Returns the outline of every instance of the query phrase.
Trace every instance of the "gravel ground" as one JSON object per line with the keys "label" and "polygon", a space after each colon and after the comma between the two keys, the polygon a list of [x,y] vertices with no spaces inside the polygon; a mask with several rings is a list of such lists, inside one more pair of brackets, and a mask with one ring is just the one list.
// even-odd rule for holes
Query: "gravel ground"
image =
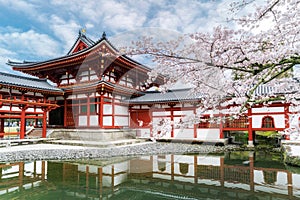
{"label": "gravel ground", "polygon": [[115,157],[124,156],[131,156],[148,155],[178,153],[199,153],[203,154],[212,153],[219,153],[238,149],[239,147],[235,145],[230,145],[222,146],[190,144],[174,143],[158,143],[160,142],[152,143],[142,143],[133,145],[121,146],[114,146],[107,148],[95,148],[89,147],[46,144],[24,145],[20,146],[4,147],[0,149],[0,162],[22,161],[45,160],[69,160],[80,159],[103,158]]}

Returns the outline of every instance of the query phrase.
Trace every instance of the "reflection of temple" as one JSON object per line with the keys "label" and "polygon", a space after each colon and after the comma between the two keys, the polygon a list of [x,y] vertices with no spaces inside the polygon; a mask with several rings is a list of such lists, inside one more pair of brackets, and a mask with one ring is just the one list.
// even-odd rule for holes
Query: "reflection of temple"
{"label": "reflection of temple", "polygon": [[[58,195],[64,199],[75,198],[106,199],[112,197],[119,199],[130,199],[134,197],[158,199],[165,197],[170,198],[179,198],[188,197],[197,199],[211,197],[215,198],[228,199],[266,198],[269,199],[291,199],[300,197],[300,174],[294,174],[284,168],[284,166],[263,157],[261,158],[252,154],[248,157],[248,165],[243,165],[241,159],[236,159],[234,154],[222,156],[195,155],[170,155],[146,156],[129,160],[120,160],[116,163],[112,164],[103,164],[99,167],[97,164],[61,163],[62,162],[43,161],[27,163],[19,163],[8,165],[2,165],[1,176],[0,198],[10,199],[16,195],[33,195],[37,198],[41,198]],[[269,167],[262,167],[265,165]]]}

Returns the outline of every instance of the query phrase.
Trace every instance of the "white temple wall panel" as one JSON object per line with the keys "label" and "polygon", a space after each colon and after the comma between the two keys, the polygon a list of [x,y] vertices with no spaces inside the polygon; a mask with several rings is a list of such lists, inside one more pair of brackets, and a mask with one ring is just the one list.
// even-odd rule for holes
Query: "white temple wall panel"
{"label": "white temple wall panel", "polygon": [[212,140],[219,139],[220,137],[220,129],[197,129],[197,139],[204,140]]}
{"label": "white temple wall panel", "polygon": [[36,112],[43,112],[41,108],[36,108]]}
{"label": "white temple wall panel", "polygon": [[284,107],[270,107],[272,106],[268,107],[254,108],[252,108],[252,113],[263,113],[278,112],[284,112]]}
{"label": "white temple wall panel", "polygon": [[10,106],[2,106],[0,109],[1,110],[10,110]]}
{"label": "white temple wall panel", "polygon": [[106,126],[112,126],[112,117],[110,116],[104,116],[103,119],[103,125]]}
{"label": "white temple wall panel", "polygon": [[115,105],[115,114],[120,115],[128,115],[129,114],[128,107],[127,106]]}
{"label": "white temple wall panel", "polygon": [[34,112],[34,108],[29,108],[25,111],[28,112]]}
{"label": "white temple wall panel", "polygon": [[115,174],[128,171],[129,169],[128,162],[126,161],[124,162],[114,164],[114,172]]}
{"label": "white temple wall panel", "polygon": [[87,76],[83,76],[81,79],[82,83],[84,81],[88,81],[89,80]]}
{"label": "white temple wall panel", "polygon": [[118,126],[129,126],[129,117],[125,116],[115,116],[115,124],[113,125]]}
{"label": "white temple wall panel", "polygon": [[110,104],[104,104],[103,107],[104,111],[103,109],[103,114],[112,114],[112,105]]}
{"label": "white temple wall panel", "polygon": [[194,113],[194,111],[192,110],[184,110],[180,111],[173,111],[173,114],[176,115],[189,115]]}
{"label": "white temple wall panel", "polygon": [[171,115],[171,112],[169,111],[165,111],[161,112],[157,111],[159,112],[155,111],[151,114],[154,116],[167,116]]}
{"label": "white temple wall panel", "polygon": [[[267,115],[268,116],[272,117],[274,120],[275,129],[276,128],[285,128],[285,117],[282,113],[282,115]],[[262,128],[262,121],[265,116],[266,118],[266,115],[258,115],[253,115],[252,118],[252,128]]]}
{"label": "white temple wall panel", "polygon": [[62,79],[61,84],[67,84],[69,82],[67,80],[63,80]]}
{"label": "white temple wall panel", "polygon": [[84,94],[77,94],[77,98],[80,99],[78,98],[82,98],[86,99],[88,97]]}
{"label": "white temple wall panel", "polygon": [[198,165],[216,166],[220,166],[221,165],[220,160],[220,158],[218,157],[204,155],[202,156],[197,156],[197,161]]}
{"label": "white temple wall panel", "polygon": [[114,186],[116,186],[123,183],[127,180],[127,173],[122,173],[124,174],[118,174],[114,176]]}
{"label": "white temple wall panel", "polygon": [[90,126],[98,126],[98,116],[96,115],[91,115],[90,118]]}
{"label": "white temple wall panel", "polygon": [[174,155],[174,159],[176,163],[185,163],[190,164],[194,163],[194,158],[193,156],[185,155]]}
{"label": "white temple wall panel", "polygon": [[292,177],[293,183],[293,187],[297,188],[300,194],[300,174],[293,174]]}
{"label": "white temple wall panel", "polygon": [[194,129],[174,129],[174,138],[177,139],[193,139],[194,137]]}
{"label": "white temple wall panel", "polygon": [[22,110],[17,107],[12,107],[12,111],[20,111]]}
{"label": "white temple wall panel", "polygon": [[69,83],[72,84],[77,82],[76,79],[69,79]]}
{"label": "white temple wall panel", "polygon": [[87,126],[87,116],[79,116],[79,120],[78,125],[81,126]]}

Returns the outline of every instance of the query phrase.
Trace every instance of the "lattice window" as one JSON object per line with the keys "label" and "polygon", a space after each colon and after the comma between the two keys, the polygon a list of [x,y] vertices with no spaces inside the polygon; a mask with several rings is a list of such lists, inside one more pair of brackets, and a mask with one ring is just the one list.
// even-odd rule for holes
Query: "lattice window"
{"label": "lattice window", "polygon": [[226,120],[224,124],[224,128],[247,128],[248,126],[248,117],[246,116],[241,116],[237,119],[232,119],[226,118]]}
{"label": "lattice window", "polygon": [[262,120],[262,128],[275,128],[274,121],[273,117],[267,116],[265,116]]}
{"label": "lattice window", "polygon": [[204,116],[202,117],[201,118],[201,122],[199,123],[198,128],[219,128],[220,126],[216,121],[209,116]]}

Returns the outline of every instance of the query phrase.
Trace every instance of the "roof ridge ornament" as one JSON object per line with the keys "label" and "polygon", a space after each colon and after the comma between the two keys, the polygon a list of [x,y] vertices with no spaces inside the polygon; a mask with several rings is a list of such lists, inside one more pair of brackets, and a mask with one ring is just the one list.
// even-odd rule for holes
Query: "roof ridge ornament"
{"label": "roof ridge ornament", "polygon": [[102,35],[102,39],[106,39],[106,35],[105,30]]}
{"label": "roof ridge ornament", "polygon": [[86,27],[85,29],[84,27],[80,29],[79,32],[80,35],[85,35],[86,33]]}

